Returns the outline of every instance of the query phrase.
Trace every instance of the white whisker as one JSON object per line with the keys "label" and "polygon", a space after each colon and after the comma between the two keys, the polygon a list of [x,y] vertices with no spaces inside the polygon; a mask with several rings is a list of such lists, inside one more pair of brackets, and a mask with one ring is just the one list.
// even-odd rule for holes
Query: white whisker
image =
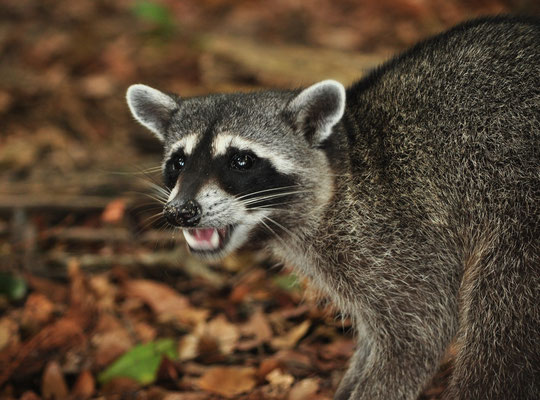
{"label": "white whisker", "polygon": [[274,206],[283,205],[289,205],[294,203],[288,202],[286,203],[279,203],[266,206],[265,205],[261,206],[258,206],[249,208],[250,211],[259,211],[257,210],[265,211],[263,210],[275,211],[292,214],[297,214],[302,215],[302,212],[297,210],[282,208],[276,207]]}
{"label": "white whisker", "polygon": [[267,216],[262,217],[271,222],[273,223],[287,233],[294,239],[301,241],[300,237],[296,234],[277,222],[273,219]]}
{"label": "white whisker", "polygon": [[166,196],[167,196],[172,192],[169,189],[156,184],[157,183],[152,182],[148,182],[151,187],[160,193]]}
{"label": "white whisker", "polygon": [[263,216],[260,220],[261,224],[269,230],[274,236],[276,238],[280,241],[285,248],[288,248],[287,243],[269,226],[263,220],[268,218]]}
{"label": "white whisker", "polygon": [[240,200],[249,196],[253,196],[258,194],[263,193],[280,190],[292,188],[297,187],[301,187],[298,185],[288,185],[290,186],[285,186],[272,188],[258,191],[245,194],[235,198],[238,200]]}
{"label": "white whisker", "polygon": [[274,194],[270,195],[251,198],[241,201],[242,204],[247,206],[248,205],[268,200],[275,199],[280,197],[284,197],[292,195],[299,194],[311,193],[312,192],[307,190],[304,190],[300,191],[293,191]]}
{"label": "white whisker", "polygon": [[144,195],[156,201],[161,204],[166,204],[167,201],[168,200],[157,195],[154,195],[146,193]]}

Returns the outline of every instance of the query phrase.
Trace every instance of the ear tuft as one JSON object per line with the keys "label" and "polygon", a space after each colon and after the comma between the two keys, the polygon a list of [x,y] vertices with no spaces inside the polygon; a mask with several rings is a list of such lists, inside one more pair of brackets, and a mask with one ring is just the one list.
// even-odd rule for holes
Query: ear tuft
{"label": "ear tuft", "polygon": [[290,102],[287,109],[292,114],[297,126],[306,136],[313,146],[317,146],[329,137],[333,131],[332,128],[339,122],[343,115],[345,107],[346,97],[345,90],[342,84],[334,80],[324,80],[305,89]]}
{"label": "ear tuft", "polygon": [[151,131],[163,142],[165,138],[165,130],[172,113],[178,109],[178,104],[172,97],[148,86],[140,84],[136,84],[129,87],[126,94],[127,102],[131,112],[135,119]]}

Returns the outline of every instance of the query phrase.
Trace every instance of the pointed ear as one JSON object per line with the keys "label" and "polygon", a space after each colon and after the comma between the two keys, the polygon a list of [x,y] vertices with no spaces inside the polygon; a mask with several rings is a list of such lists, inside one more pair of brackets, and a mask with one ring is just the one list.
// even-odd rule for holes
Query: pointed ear
{"label": "pointed ear", "polygon": [[287,109],[293,119],[297,128],[305,134],[307,138],[313,146],[317,146],[329,137],[335,124],[339,122],[343,115],[345,106],[346,97],[345,90],[342,84],[333,80],[326,80],[315,84],[305,89],[299,94],[288,104]]}
{"label": "pointed ear", "polygon": [[155,134],[159,140],[164,141],[165,137],[165,131],[170,119],[172,113],[178,109],[178,104],[172,97],[148,86],[140,84],[135,84],[128,88],[126,96],[127,102],[131,112],[135,119]]}

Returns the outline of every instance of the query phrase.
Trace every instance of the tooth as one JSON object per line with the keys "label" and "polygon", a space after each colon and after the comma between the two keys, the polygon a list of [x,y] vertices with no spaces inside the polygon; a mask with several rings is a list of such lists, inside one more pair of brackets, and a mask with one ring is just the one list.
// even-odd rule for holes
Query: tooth
{"label": "tooth", "polygon": [[212,234],[210,242],[212,246],[214,249],[219,247],[219,240],[220,242],[219,235],[217,229],[214,229]]}
{"label": "tooth", "polygon": [[182,231],[184,235],[186,241],[191,248],[195,248],[195,249],[199,247],[198,244],[197,240],[194,237],[187,229],[183,229]]}

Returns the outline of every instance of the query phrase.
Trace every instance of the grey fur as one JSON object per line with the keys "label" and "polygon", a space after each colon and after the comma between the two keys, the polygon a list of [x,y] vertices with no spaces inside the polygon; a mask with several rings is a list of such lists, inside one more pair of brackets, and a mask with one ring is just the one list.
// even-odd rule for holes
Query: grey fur
{"label": "grey fur", "polygon": [[166,151],[187,132],[211,135],[227,131],[271,147],[272,151],[295,163],[294,181],[306,191],[294,195],[288,209],[271,211],[275,235],[260,240],[278,258],[295,267],[329,295],[343,312],[352,316],[358,335],[358,348],[334,398],[341,400],[415,399],[430,380],[450,342],[454,339],[459,350],[446,399],[540,399],[540,23],[529,19],[498,17],[469,22],[427,41],[393,59],[347,90],[345,114],[323,143],[312,143],[305,126],[289,108],[300,91],[266,92],[184,99],[163,133]]}

